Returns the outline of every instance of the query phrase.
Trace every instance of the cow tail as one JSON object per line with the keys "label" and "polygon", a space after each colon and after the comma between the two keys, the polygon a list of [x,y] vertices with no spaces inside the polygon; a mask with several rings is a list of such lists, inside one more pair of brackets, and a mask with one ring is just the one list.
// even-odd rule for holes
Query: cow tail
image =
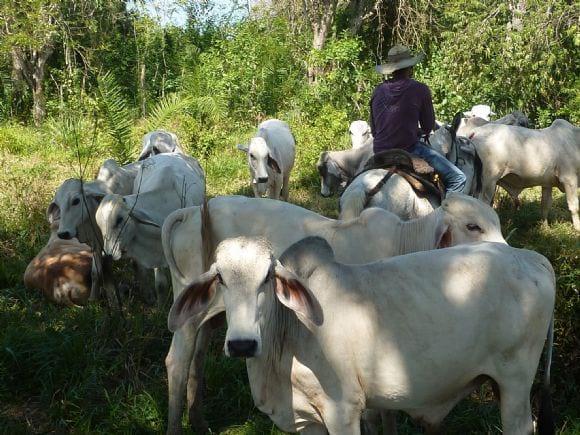
{"label": "cow tail", "polygon": [[186,282],[186,278],[182,271],[179,268],[174,255],[172,247],[172,240],[173,232],[176,230],[177,226],[183,224],[183,209],[172,212],[166,219],[163,224],[161,233],[162,245],[165,257],[172,273],[176,274],[180,281]]}
{"label": "cow tail", "polygon": [[213,259],[213,245],[212,240],[211,221],[209,211],[209,207],[207,199],[207,196],[204,195],[204,199],[201,208],[201,231],[203,256],[202,259],[203,270],[206,271],[210,269],[211,263]]}
{"label": "cow tail", "polygon": [[482,180],[483,166],[482,161],[478,153],[476,148],[474,147],[475,156],[474,159],[474,169],[476,182],[475,187],[475,191],[472,196],[478,198],[482,191]]}
{"label": "cow tail", "polygon": [[359,185],[350,188],[344,191],[339,201],[340,211],[339,220],[349,220],[359,216],[365,207],[365,205],[368,201],[367,194],[363,185]]}
{"label": "cow tail", "polygon": [[539,435],[551,435],[555,434],[554,416],[550,390],[550,374],[552,357],[554,330],[554,316],[552,313],[547,339],[547,343],[545,355],[545,367],[540,394],[538,418],[537,422]]}

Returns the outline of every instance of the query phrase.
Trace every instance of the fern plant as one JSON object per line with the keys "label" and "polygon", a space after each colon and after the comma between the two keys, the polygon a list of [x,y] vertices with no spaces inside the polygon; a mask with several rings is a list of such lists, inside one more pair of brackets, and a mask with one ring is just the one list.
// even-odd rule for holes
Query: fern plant
{"label": "fern plant", "polygon": [[110,72],[108,72],[98,77],[98,90],[100,97],[100,104],[107,128],[106,131],[113,139],[113,153],[114,157],[119,163],[124,164],[130,161],[132,119],[126,102],[121,93],[121,89]]}
{"label": "fern plant", "polygon": [[157,104],[154,106],[146,120],[145,125],[148,132],[162,127],[175,115],[182,111],[186,110],[191,104],[191,99],[175,93],[169,94],[159,100]]}

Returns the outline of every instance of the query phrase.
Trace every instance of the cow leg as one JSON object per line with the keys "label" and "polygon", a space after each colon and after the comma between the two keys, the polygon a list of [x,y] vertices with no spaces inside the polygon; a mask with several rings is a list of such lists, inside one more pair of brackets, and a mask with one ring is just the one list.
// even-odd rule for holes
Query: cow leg
{"label": "cow leg", "polygon": [[194,350],[195,345],[196,331],[191,323],[186,323],[183,327],[174,333],[169,351],[165,360],[168,380],[168,423],[167,434],[178,434],[182,432],[181,420],[183,413],[183,403],[185,395],[188,377],[188,373]]}
{"label": "cow leg", "polygon": [[529,396],[530,392],[531,381],[520,379],[513,377],[503,383],[499,383],[501,399],[500,400],[500,406],[502,426],[504,435],[529,435],[533,433],[533,426]]}
{"label": "cow leg", "polygon": [[282,186],[280,184],[276,176],[274,180],[268,185],[268,197],[271,199],[280,199],[280,194]]}
{"label": "cow leg", "polygon": [[510,196],[514,204],[515,209],[518,210],[521,206],[521,201],[519,200],[519,196],[521,192],[523,189],[519,188],[502,186],[508,193]]}
{"label": "cow leg", "polygon": [[167,300],[168,296],[168,292],[169,286],[167,276],[167,270],[164,268],[154,268],[155,284],[155,290],[157,301],[158,308],[164,306]]}
{"label": "cow leg", "polygon": [[364,435],[377,435],[379,432],[379,428],[381,424],[381,412],[377,410],[371,409],[367,409],[363,411],[361,418],[361,433]]}
{"label": "cow leg", "polygon": [[204,385],[204,365],[206,353],[212,336],[213,331],[209,322],[201,326],[196,338],[195,344],[195,348],[190,366],[187,387],[187,395],[189,422],[196,432],[201,434],[208,432],[208,425],[204,418],[202,405]]}
{"label": "cow leg", "polygon": [[574,227],[577,231],[580,231],[579,201],[577,192],[578,186],[578,182],[576,174],[572,174],[572,176],[561,180],[565,190],[567,203],[569,209],[571,213]]}
{"label": "cow leg", "polygon": [[288,174],[286,175],[285,175],[283,179],[282,192],[282,199],[287,202],[289,198],[289,181],[290,175]]}
{"label": "cow leg", "polygon": [[260,198],[262,196],[259,193],[257,186],[258,185],[254,182],[252,182],[252,187],[254,194],[254,195],[256,198]]}
{"label": "cow leg", "polygon": [[145,268],[137,263],[135,263],[135,270],[137,277],[141,294],[146,303],[153,306],[155,299],[155,285],[152,286],[151,283],[150,270]]}
{"label": "cow leg", "polygon": [[361,413],[351,408],[347,408],[345,409],[341,407],[335,408],[331,407],[325,411],[324,422],[330,435],[361,435]]}
{"label": "cow leg", "polygon": [[300,432],[301,435],[327,435],[328,433],[324,426],[319,424],[311,424],[301,431]]}
{"label": "cow leg", "polygon": [[382,411],[381,416],[383,431],[383,435],[397,435],[398,432],[397,427],[396,419],[397,415],[397,411]]}
{"label": "cow leg", "polygon": [[482,191],[479,199],[488,204],[492,204],[496,188],[497,179],[493,177],[489,176],[483,176]]}
{"label": "cow leg", "polygon": [[548,221],[548,216],[552,203],[552,186],[542,186],[541,210],[542,219],[547,225]]}
{"label": "cow leg", "polygon": [[91,290],[89,298],[89,301],[95,301],[99,300],[101,295],[102,277],[102,266],[101,257],[95,250],[93,253],[93,259],[91,269]]}

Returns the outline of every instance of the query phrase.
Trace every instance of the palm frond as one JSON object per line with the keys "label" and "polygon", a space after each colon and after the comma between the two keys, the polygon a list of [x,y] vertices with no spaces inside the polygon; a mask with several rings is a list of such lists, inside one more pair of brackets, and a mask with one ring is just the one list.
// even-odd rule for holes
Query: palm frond
{"label": "palm frond", "polygon": [[148,131],[151,131],[162,127],[176,114],[187,109],[191,103],[190,98],[179,95],[179,94],[174,93],[167,95],[158,101],[158,103],[154,106],[146,120],[146,127]]}
{"label": "palm frond", "polygon": [[204,117],[214,122],[217,122],[225,117],[227,112],[227,104],[218,96],[207,95],[195,98],[192,103],[192,106],[198,117]]}
{"label": "palm frond", "polygon": [[98,89],[100,96],[101,107],[107,127],[107,133],[114,139],[113,150],[114,158],[121,164],[129,162],[130,158],[131,131],[132,121],[127,104],[121,93],[121,89],[110,72],[108,72],[98,77]]}

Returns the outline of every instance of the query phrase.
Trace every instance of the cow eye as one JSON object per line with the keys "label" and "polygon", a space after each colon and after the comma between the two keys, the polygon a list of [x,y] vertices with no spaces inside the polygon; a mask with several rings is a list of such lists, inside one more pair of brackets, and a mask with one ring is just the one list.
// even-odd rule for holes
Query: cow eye
{"label": "cow eye", "polygon": [[256,157],[252,154],[250,154],[250,158],[253,160],[256,160]]}
{"label": "cow eye", "polygon": [[116,226],[120,226],[123,221],[123,217],[121,216],[119,216],[116,221],[116,225],[115,223]]}
{"label": "cow eye", "polygon": [[483,230],[476,224],[467,224],[466,227],[469,231],[476,231],[482,233],[483,233]]}
{"label": "cow eye", "polygon": [[79,204],[80,203],[80,199],[78,198],[74,198],[72,202],[72,205],[75,206]]}

